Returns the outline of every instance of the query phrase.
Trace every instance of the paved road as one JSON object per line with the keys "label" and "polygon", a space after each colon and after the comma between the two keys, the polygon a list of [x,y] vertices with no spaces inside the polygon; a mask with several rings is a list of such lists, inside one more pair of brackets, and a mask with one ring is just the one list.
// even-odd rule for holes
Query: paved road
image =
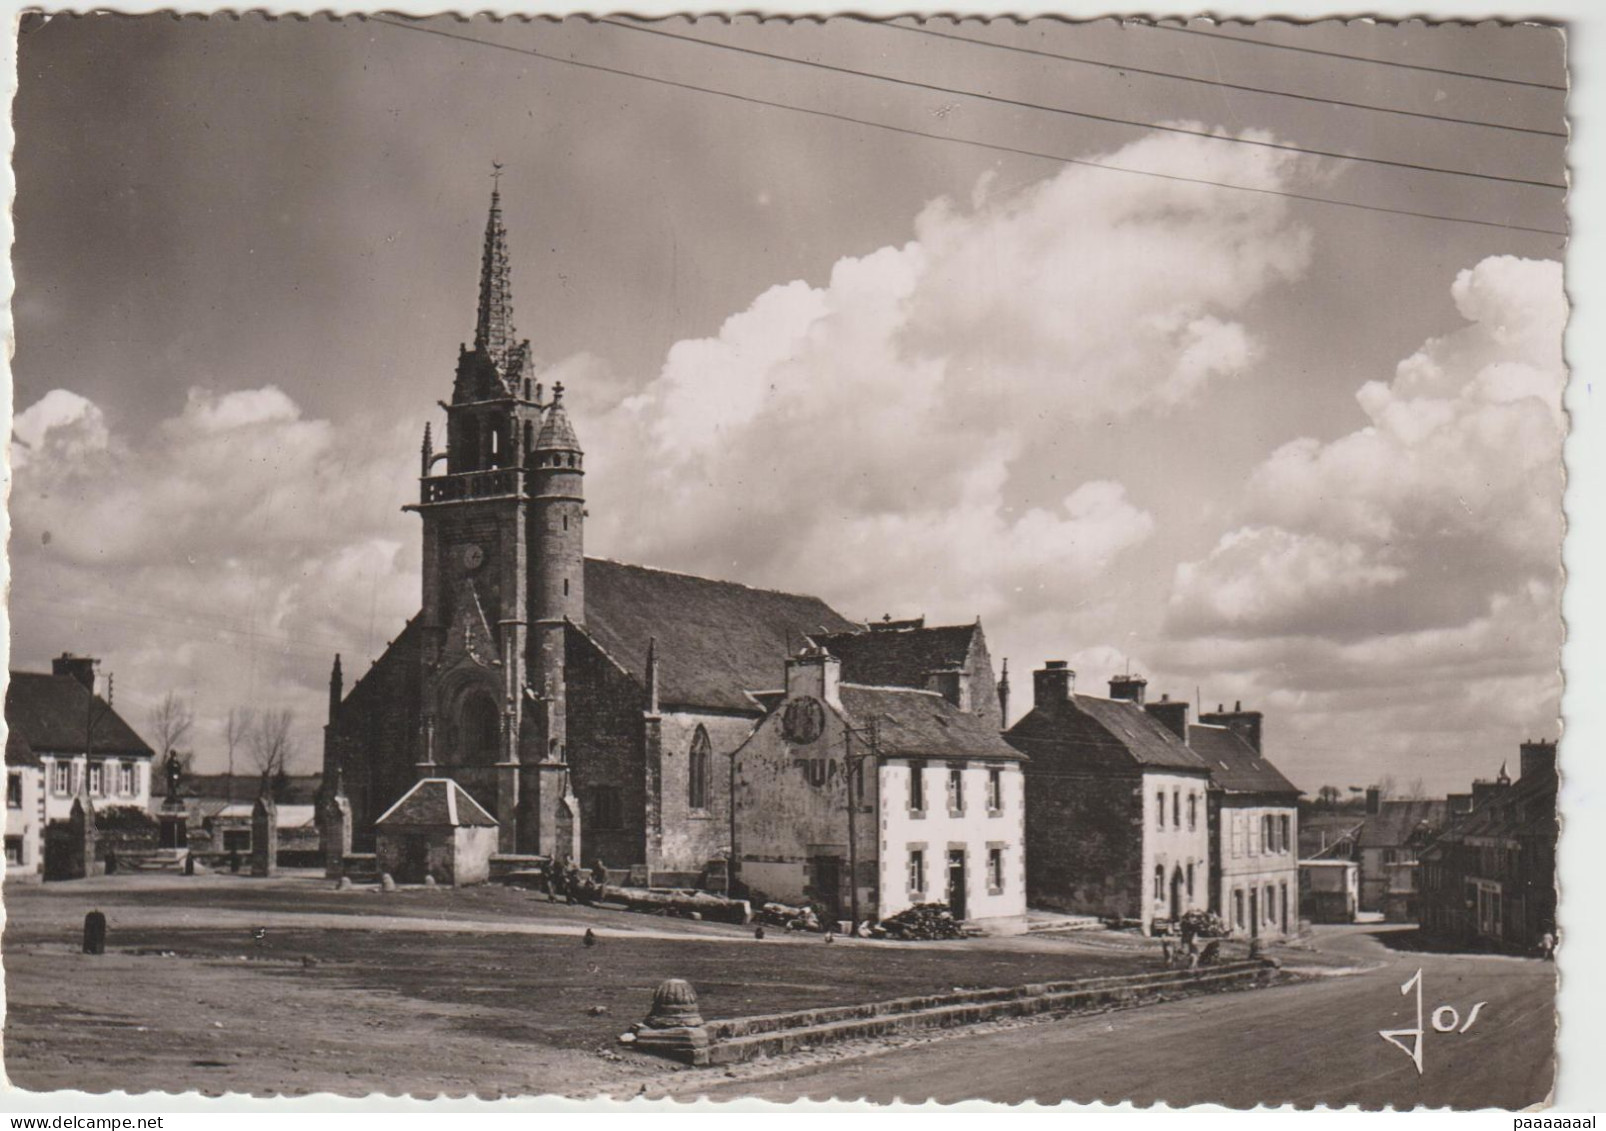
{"label": "paved road", "polygon": [[[950,1040],[705,1089],[712,1096],[790,1100],[798,1097],[949,1102],[975,1098],[1005,1102],[1061,1100],[1247,1106],[1264,1103],[1522,1108],[1543,1101],[1553,1083],[1554,966],[1540,961],[1490,956],[1448,956],[1389,951],[1372,938],[1373,927],[1328,929],[1318,940],[1320,949],[1376,959],[1380,967],[1357,974],[1036,1025],[980,1036]],[[1424,987],[1424,1072],[1419,1076],[1407,1054],[1379,1038],[1378,1030],[1414,1027],[1416,999],[1399,988],[1420,968]],[[1451,1003],[1464,1021],[1476,1001],[1486,1001],[1469,1032],[1438,1033],[1432,1021],[1435,1007]]]}

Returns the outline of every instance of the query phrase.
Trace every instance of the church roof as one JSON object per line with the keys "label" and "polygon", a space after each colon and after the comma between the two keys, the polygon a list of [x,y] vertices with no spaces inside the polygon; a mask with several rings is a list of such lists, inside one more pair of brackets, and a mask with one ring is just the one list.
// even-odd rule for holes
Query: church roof
{"label": "church roof", "polygon": [[1301,792],[1269,761],[1229,728],[1205,724],[1188,726],[1189,745],[1205,762],[1211,772],[1213,784],[1229,793],[1279,793],[1296,795]]}
{"label": "church roof", "polygon": [[884,629],[872,624],[867,631],[813,634],[812,639],[842,662],[842,681],[863,685],[924,688],[930,672],[964,667],[980,627],[973,623],[956,626]]}
{"label": "church roof", "polygon": [[99,696],[93,694],[73,676],[12,671],[6,694],[5,717],[8,728],[21,733],[33,751],[40,754],[83,754],[86,748],[86,728],[93,721],[93,754],[152,757],[152,748]]}
{"label": "church roof", "polygon": [[774,689],[786,658],[807,634],[853,632],[856,626],[817,598],[774,591],[589,557],[585,563],[585,632],[616,662],[638,680],[643,678],[649,640],[656,640],[660,702],[665,706],[688,706],[758,713],[758,704],[744,692]]}
{"label": "church roof", "polygon": [[427,778],[419,781],[375,822],[376,827],[497,827],[497,821],[454,780],[442,778]]}
{"label": "church roof", "polygon": [[972,713],[963,711],[937,693],[901,687],[867,687],[844,683],[839,687],[842,705],[855,727],[862,729],[875,722],[877,747],[882,757],[918,757],[938,759],[978,759],[1018,762],[1024,760],[1024,755],[1004,741],[996,726]]}

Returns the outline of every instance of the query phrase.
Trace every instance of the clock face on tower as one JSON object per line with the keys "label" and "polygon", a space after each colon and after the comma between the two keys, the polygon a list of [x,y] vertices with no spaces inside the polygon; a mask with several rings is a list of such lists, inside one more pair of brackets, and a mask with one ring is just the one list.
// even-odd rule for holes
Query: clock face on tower
{"label": "clock face on tower", "polygon": [[477,569],[482,563],[484,559],[484,551],[478,544],[470,544],[463,547],[460,552],[461,560],[465,569],[471,571]]}

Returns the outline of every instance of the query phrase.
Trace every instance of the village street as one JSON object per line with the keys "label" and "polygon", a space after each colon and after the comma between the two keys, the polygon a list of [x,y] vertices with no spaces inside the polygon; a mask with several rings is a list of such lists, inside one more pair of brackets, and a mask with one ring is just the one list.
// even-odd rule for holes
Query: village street
{"label": "village street", "polygon": [[[1530,959],[1422,954],[1387,949],[1365,927],[1320,929],[1317,947],[1337,958],[1374,960],[1380,965],[1356,973],[1251,992],[1197,998],[1126,1011],[1048,1021],[989,1034],[928,1043],[853,1061],[839,1061],[770,1077],[675,1089],[706,1092],[711,1098],[925,1100],[1056,1101],[1252,1105],[1258,1104],[1482,1107],[1521,1108],[1542,1101],[1551,1088],[1554,1022],[1550,997],[1556,966]],[[1419,1077],[1406,1053],[1383,1041],[1378,1030],[1415,1027],[1415,996],[1399,989],[1420,968],[1424,983],[1424,1073]],[[1434,1032],[1432,1015],[1441,1004],[1455,1006],[1462,1026],[1478,1001],[1486,1002],[1469,1031]]]}

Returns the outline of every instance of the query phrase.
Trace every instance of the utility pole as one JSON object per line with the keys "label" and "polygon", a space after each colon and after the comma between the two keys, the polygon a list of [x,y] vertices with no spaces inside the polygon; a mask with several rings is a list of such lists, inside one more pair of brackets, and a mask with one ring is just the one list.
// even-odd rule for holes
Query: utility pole
{"label": "utility pole", "polygon": [[867,753],[856,755],[852,753],[852,738],[858,732],[852,727],[845,724],[844,734],[846,781],[848,804],[849,862],[850,903],[852,919],[852,932],[856,937],[860,921],[857,838],[857,812],[859,796],[855,789],[855,782],[859,779],[858,770],[865,757],[871,758],[875,765],[879,764],[878,734],[876,721],[872,718],[863,733],[867,741]]}

